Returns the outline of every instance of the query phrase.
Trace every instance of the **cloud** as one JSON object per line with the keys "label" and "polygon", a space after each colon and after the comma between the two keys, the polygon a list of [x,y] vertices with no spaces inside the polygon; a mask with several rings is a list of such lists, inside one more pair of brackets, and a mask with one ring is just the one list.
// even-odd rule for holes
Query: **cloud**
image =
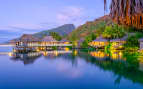
{"label": "cloud", "polygon": [[[5,26],[0,26],[0,31],[14,32],[29,33],[39,32],[40,31],[49,29],[57,27],[64,24],[73,24],[77,26],[78,26],[85,23],[88,19],[89,20],[88,14],[88,10],[84,8],[76,6],[67,6],[65,7],[60,8],[54,13],[53,17],[56,17],[51,20],[46,19],[46,21],[44,21],[36,23],[22,23],[12,24]],[[52,18],[48,18],[50,19]]]}
{"label": "cloud", "polygon": [[84,8],[73,6],[67,6],[69,7],[64,7],[57,15],[57,22],[60,24],[73,23],[76,25],[82,24],[81,23],[85,18],[85,12]]}
{"label": "cloud", "polygon": [[0,31],[14,32],[28,33],[31,33],[38,32],[45,29],[45,27],[44,27],[40,24],[15,24],[11,25],[5,26],[0,26]]}
{"label": "cloud", "polygon": [[17,28],[20,29],[18,28],[29,29],[41,29],[43,27],[41,25],[37,24],[16,24],[8,26],[11,28]]}

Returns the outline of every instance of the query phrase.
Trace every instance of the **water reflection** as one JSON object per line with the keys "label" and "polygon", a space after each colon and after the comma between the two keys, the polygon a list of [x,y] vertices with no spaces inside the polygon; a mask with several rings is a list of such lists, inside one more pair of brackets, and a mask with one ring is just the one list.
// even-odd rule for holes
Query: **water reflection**
{"label": "water reflection", "polygon": [[30,52],[28,53],[13,53],[9,56],[11,56],[11,60],[16,61],[22,61],[24,65],[25,63],[25,65],[28,64],[33,64],[37,58],[39,58],[41,55],[41,53],[37,52]]}
{"label": "water reflection", "polygon": [[[8,54],[11,58],[9,59],[16,61],[22,61],[25,65],[28,64],[33,64],[39,57],[43,56],[47,59],[56,59],[56,58],[61,56],[64,57],[66,57],[63,55],[66,55],[69,59],[69,55],[67,55],[72,53],[72,51],[42,51],[40,52],[35,52],[21,53],[9,52]],[[71,59],[73,59],[72,57]]]}
{"label": "water reflection", "polygon": [[[105,52],[100,52],[94,51],[96,52],[90,52],[90,56],[91,55],[95,58],[91,58],[86,61],[88,62],[92,62],[90,63],[94,64],[99,67],[105,71],[107,70],[108,71],[112,71],[116,77],[115,82],[116,83],[120,83],[121,79],[124,78],[131,80],[134,83],[139,83],[143,84],[143,59],[142,54],[141,56],[139,52],[129,52],[121,51],[113,50],[108,54]],[[104,60],[100,60],[100,58],[105,58]],[[93,59],[96,58],[97,60]]]}
{"label": "water reflection", "polygon": [[89,53],[89,54],[97,59],[102,59],[103,60],[107,58],[108,57],[112,59],[113,60],[126,60],[123,56],[123,52],[125,51],[119,50],[113,50],[109,52],[107,52],[104,50],[100,50],[96,51],[93,51]]}
{"label": "water reflection", "polygon": [[[13,53],[9,55],[11,58],[11,60],[18,61],[20,60],[21,61],[25,64],[31,64],[35,62],[35,61],[39,59],[39,57],[43,57],[47,60],[58,60],[58,58],[62,58],[62,60],[65,60],[73,64],[71,65],[74,67],[76,67],[78,65],[77,60],[78,62],[77,58],[79,58],[87,63],[99,68],[104,71],[109,71],[113,73],[115,78],[114,80],[115,84],[120,84],[122,79],[124,79],[132,81],[132,83],[138,83],[143,85],[143,57],[139,54],[141,53],[135,52],[128,52],[120,50],[120,51],[115,50],[109,51],[108,52],[104,50],[92,51],[87,51],[89,50],[84,51],[78,50],[70,50],[66,51],[51,51],[35,52],[31,52],[23,54],[24,53]],[[62,67],[64,65],[63,63]]]}

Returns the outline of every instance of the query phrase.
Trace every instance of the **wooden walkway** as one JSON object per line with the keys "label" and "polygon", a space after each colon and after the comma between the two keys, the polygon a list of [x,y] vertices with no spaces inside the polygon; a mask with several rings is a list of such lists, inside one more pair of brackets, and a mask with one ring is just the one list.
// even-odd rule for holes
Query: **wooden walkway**
{"label": "wooden walkway", "polygon": [[26,44],[28,45],[17,46],[19,47],[23,47],[21,46],[26,47],[51,47],[55,46],[60,47],[72,46],[72,44]]}

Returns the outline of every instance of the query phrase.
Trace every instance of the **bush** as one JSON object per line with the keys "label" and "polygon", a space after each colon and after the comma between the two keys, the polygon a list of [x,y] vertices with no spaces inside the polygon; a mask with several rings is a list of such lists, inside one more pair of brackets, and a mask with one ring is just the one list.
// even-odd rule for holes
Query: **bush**
{"label": "bush", "polygon": [[116,25],[111,26],[110,24],[110,26],[106,26],[105,31],[103,33],[103,37],[107,38],[108,39],[122,38],[125,34],[125,31],[123,27],[121,26],[119,26],[115,24]]}
{"label": "bush", "polygon": [[143,37],[143,33],[141,32],[136,32],[135,36],[139,39]]}
{"label": "bush", "polygon": [[85,37],[85,40],[82,42],[81,47],[86,48],[89,46],[88,43],[94,40],[95,38],[96,40],[96,35],[93,33]]}
{"label": "bush", "polygon": [[137,37],[135,36],[129,36],[125,45],[126,48],[138,48],[139,46],[139,42]]}

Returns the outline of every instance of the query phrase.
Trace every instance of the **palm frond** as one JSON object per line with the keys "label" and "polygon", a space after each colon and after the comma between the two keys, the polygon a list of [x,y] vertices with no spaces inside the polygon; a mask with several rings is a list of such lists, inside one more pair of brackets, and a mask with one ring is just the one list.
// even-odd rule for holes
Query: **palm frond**
{"label": "palm frond", "polygon": [[[112,0],[111,2],[110,11],[110,15],[114,21],[118,22],[118,24],[122,24],[131,26],[141,29],[143,29],[143,0]],[[107,6],[107,0],[104,0],[104,10],[106,10]]]}

